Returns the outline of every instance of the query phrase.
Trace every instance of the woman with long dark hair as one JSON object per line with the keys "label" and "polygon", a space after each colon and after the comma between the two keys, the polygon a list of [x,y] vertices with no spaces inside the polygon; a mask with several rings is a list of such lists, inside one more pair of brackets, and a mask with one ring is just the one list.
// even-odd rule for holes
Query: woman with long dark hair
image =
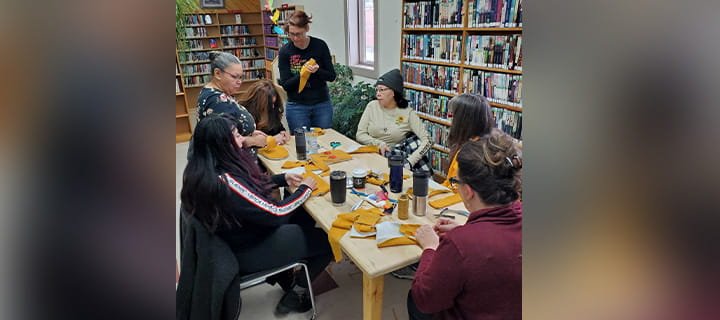
{"label": "woman with long dark hair", "polygon": [[[228,115],[209,114],[197,124],[194,134],[194,148],[184,172],[181,196],[182,205],[189,214],[195,216],[210,231],[226,241],[237,255],[240,274],[248,274],[302,260],[308,265],[312,279],[323,271],[332,257],[326,234],[320,229],[315,228],[312,219],[299,208],[310,196],[316,185],[313,179],[294,174],[282,174],[271,176],[263,174],[249,150],[242,148],[244,137],[238,131],[238,126],[242,126],[244,119],[235,119]],[[287,291],[276,307],[276,312],[283,314],[292,311],[304,312],[310,309],[310,299],[304,277],[298,277],[296,282],[283,287]],[[292,194],[279,201],[270,196],[271,190],[281,186],[297,188]]]}
{"label": "woman with long dark hair", "polygon": [[284,112],[283,101],[276,86],[270,80],[259,80],[252,85],[244,95],[239,99],[239,103],[245,106],[256,121],[256,129],[261,131],[269,136],[274,136],[278,144],[284,144],[291,138],[282,123],[282,119]]}

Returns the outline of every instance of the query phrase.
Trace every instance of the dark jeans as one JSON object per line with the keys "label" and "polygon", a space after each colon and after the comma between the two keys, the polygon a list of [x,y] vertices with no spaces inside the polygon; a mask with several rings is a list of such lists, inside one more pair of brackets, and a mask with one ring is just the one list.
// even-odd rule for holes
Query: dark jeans
{"label": "dark jeans", "polygon": [[418,309],[412,298],[412,295],[410,290],[408,293],[407,302],[407,306],[409,318],[411,320],[429,320],[433,319],[433,315],[424,313],[419,310]]}
{"label": "dark jeans", "polygon": [[[248,274],[289,264],[295,262],[304,262],[308,267],[308,271],[312,280],[321,273],[332,259],[332,254],[328,241],[327,234],[321,229],[314,227],[315,221],[301,208],[294,214],[289,223],[278,227],[254,245],[235,252],[240,267],[239,274]],[[303,273],[298,275],[298,286],[308,287]]]}
{"label": "dark jeans", "polygon": [[292,102],[288,102],[286,106],[286,117],[291,134],[296,128],[300,128],[304,126],[308,129],[312,127],[325,128],[332,128],[333,107],[331,101],[329,100],[313,105],[308,105]]}

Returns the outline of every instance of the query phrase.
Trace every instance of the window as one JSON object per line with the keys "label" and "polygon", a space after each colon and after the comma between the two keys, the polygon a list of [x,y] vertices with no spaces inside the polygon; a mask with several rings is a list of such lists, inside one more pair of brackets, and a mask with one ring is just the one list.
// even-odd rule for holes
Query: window
{"label": "window", "polygon": [[377,0],[347,0],[346,5],[347,13],[346,20],[348,33],[347,46],[348,61],[355,74],[366,77],[375,78],[378,76],[376,68],[377,64],[377,54],[376,29],[377,23],[376,16]]}

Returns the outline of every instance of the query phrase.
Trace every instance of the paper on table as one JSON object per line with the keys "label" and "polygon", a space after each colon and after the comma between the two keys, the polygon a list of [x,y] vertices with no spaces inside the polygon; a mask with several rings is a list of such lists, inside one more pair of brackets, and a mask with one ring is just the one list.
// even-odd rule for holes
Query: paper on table
{"label": "paper on table", "polygon": [[350,153],[355,151],[362,146],[359,144],[351,144],[353,145],[348,145],[344,146],[344,148],[345,152]]}
{"label": "paper on table", "polygon": [[400,224],[395,222],[385,221],[386,222],[376,223],[376,237],[377,243],[382,243],[388,240],[406,236],[400,232]]}
{"label": "paper on table", "polygon": [[[290,173],[299,174],[301,175],[305,173],[305,167],[301,166],[299,167],[298,167],[282,171],[280,172],[285,173]],[[313,173],[318,174],[322,173],[322,170],[314,170]]]}

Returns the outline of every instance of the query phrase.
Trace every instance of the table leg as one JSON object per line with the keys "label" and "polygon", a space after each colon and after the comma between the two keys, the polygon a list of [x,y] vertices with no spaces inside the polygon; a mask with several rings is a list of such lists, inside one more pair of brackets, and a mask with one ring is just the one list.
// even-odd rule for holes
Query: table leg
{"label": "table leg", "polygon": [[379,276],[371,279],[367,274],[363,273],[363,320],[380,320],[382,316],[382,307],[384,284],[384,275]]}

